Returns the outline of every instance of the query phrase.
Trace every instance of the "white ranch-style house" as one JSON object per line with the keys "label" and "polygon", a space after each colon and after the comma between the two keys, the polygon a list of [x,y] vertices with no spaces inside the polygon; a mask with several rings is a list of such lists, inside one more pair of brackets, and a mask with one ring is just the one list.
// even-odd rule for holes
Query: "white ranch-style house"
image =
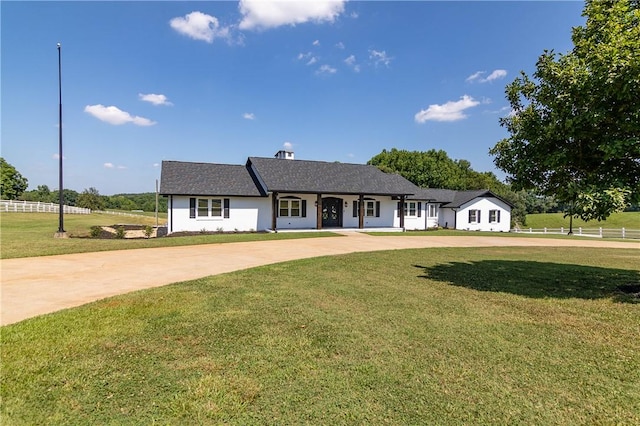
{"label": "white ranch-style house", "polygon": [[279,151],[274,158],[249,157],[245,165],[166,161],[162,163],[160,193],[168,198],[168,233],[191,232],[276,231],[290,229],[353,229],[394,228],[400,230],[413,230],[433,228],[437,226],[457,229],[507,232],[510,228],[511,205],[487,190],[473,191],[459,191],[420,188],[399,175],[384,173],[375,166],[302,160],[295,160],[292,151]]}

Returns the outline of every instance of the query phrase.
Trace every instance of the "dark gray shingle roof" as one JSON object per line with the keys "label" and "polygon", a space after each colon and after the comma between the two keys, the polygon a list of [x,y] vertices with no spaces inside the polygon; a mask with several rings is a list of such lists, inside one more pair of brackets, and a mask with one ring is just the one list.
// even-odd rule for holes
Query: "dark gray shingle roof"
{"label": "dark gray shingle roof", "polygon": [[474,199],[480,197],[495,198],[500,200],[513,207],[511,203],[497,196],[489,190],[485,189],[477,190],[467,190],[461,191],[442,189],[431,189],[419,188],[421,189],[409,198],[419,200],[426,200],[434,202],[441,203],[442,207],[453,208],[457,208]]}
{"label": "dark gray shingle roof", "polygon": [[399,175],[385,173],[374,166],[359,164],[298,160],[292,160],[256,157],[249,157],[247,165],[252,165],[266,186],[268,191],[283,192],[314,193],[387,195],[406,195],[415,193],[419,188]]}
{"label": "dark gray shingle roof", "polygon": [[232,196],[266,196],[260,190],[246,166],[234,165],[170,161],[162,161],[160,193],[164,195],[209,195]]}
{"label": "dark gray shingle roof", "polygon": [[431,201],[441,203],[448,203],[454,200],[457,191],[453,190],[444,189],[420,188],[415,194],[409,197],[410,199],[423,200]]}

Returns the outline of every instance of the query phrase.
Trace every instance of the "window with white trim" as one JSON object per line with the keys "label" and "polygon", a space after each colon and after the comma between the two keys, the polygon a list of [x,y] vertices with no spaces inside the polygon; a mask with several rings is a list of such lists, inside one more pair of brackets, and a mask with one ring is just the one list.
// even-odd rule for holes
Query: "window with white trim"
{"label": "window with white trim", "polygon": [[480,223],[480,210],[469,210],[469,218],[468,222],[471,223]]}
{"label": "window with white trim", "polygon": [[365,201],[365,216],[367,217],[371,217],[375,216],[375,201]]}
{"label": "window with white trim", "polygon": [[279,217],[306,217],[305,207],[305,200],[297,199],[288,199],[284,198],[279,200]]}
{"label": "window with white trim", "polygon": [[437,217],[438,215],[438,205],[434,204],[429,204],[428,207],[428,217]]}
{"label": "window with white trim", "polygon": [[[373,200],[369,200],[365,199],[363,206],[364,213],[364,217],[380,217],[380,201]],[[359,213],[359,200],[353,200],[353,217],[358,217]]]}
{"label": "window with white trim", "polygon": [[405,216],[408,217],[416,217],[417,215],[416,211],[417,205],[417,203],[412,201],[413,202],[405,202]]}
{"label": "window with white trim", "polygon": [[222,218],[230,218],[230,199],[228,198],[221,199],[217,198],[194,198],[189,198],[189,218],[193,219]]}
{"label": "window with white trim", "polygon": [[489,222],[492,223],[499,223],[500,221],[500,210],[490,210],[489,213]]}

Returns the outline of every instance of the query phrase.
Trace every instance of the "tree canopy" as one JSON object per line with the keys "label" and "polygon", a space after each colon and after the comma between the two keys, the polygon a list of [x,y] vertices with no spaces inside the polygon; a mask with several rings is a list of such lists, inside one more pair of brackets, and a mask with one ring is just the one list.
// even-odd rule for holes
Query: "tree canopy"
{"label": "tree canopy", "polygon": [[444,150],[415,151],[399,150],[394,148],[389,151],[384,150],[369,160],[367,164],[378,166],[384,171],[399,174],[418,186],[426,188],[439,188],[460,190],[475,189],[494,189],[503,185],[492,172],[478,172],[473,170],[469,161],[465,160],[452,160]]}
{"label": "tree canopy", "polygon": [[513,204],[512,219],[514,223],[524,224],[526,217],[526,207],[524,194],[513,192],[510,187],[502,182],[491,172],[478,172],[472,169],[469,161],[463,159],[459,160],[452,160],[444,150],[415,151],[399,150],[394,148],[389,151],[384,150],[369,160],[367,164],[374,165],[386,172],[399,174],[419,187],[461,190],[488,189]]}
{"label": "tree canopy", "polygon": [[79,194],[76,201],[76,205],[79,207],[86,208],[93,210],[104,210],[105,204],[103,197],[99,193],[97,189],[93,187],[83,190],[83,192]]}
{"label": "tree canopy", "polygon": [[531,78],[523,72],[506,89],[506,95],[511,105],[512,113],[499,121],[509,131],[510,136],[497,143],[491,150],[496,166],[508,174],[507,179],[516,190],[525,189],[538,191],[541,195],[553,196],[560,202],[569,206],[567,214],[587,220],[602,219],[640,199],[640,11],[638,0],[587,0],[583,15],[587,18],[585,26],[574,28],[572,34],[573,50],[565,54],[557,54],[546,50],[538,59],[535,72]]}
{"label": "tree canopy", "polygon": [[17,199],[28,187],[28,180],[21,175],[16,169],[15,167],[10,164],[2,157],[0,157],[0,198],[4,199],[13,200]]}

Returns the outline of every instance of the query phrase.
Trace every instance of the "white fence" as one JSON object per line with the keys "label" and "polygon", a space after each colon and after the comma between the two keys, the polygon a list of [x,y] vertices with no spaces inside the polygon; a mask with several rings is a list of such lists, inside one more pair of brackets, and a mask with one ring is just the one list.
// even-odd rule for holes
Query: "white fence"
{"label": "white fence", "polygon": [[[36,213],[59,213],[59,204],[38,202],[7,200],[0,200],[0,212],[7,212]],[[63,205],[63,213],[74,214],[90,214],[91,210],[89,209],[72,206]]]}
{"label": "white fence", "polygon": [[[615,229],[598,227],[600,228],[590,228],[574,227],[573,231],[573,235],[579,236],[603,238],[640,239],[640,229],[635,229],[619,228]],[[531,228],[517,228],[512,230],[512,232],[520,233],[543,234],[568,234],[569,228],[560,227],[562,228],[541,228],[537,229]]]}
{"label": "white fence", "polygon": [[135,217],[152,217],[152,216],[140,214],[136,214],[133,210],[131,213],[127,212],[117,211],[108,211],[94,210],[93,213],[97,213],[114,215],[118,216]]}

